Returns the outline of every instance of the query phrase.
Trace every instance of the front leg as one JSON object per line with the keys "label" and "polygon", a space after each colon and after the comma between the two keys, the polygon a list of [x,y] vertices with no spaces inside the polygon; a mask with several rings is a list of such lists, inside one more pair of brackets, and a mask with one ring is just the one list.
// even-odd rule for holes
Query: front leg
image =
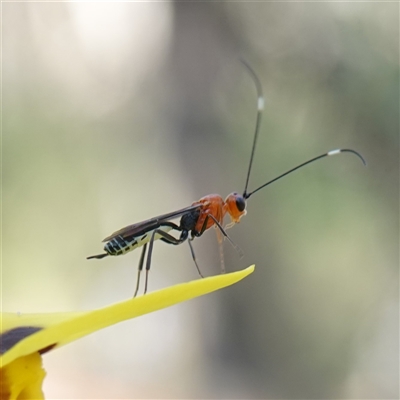
{"label": "front leg", "polygon": [[209,218],[212,218],[214,222],[221,232],[225,238],[227,238],[236,251],[238,252],[240,257],[243,257],[244,254],[240,247],[236,244],[233,241],[226,232],[222,226],[216,218],[211,214],[207,214],[207,215],[202,226],[202,228],[200,232],[194,232],[194,235],[198,237],[202,235],[206,229]]}

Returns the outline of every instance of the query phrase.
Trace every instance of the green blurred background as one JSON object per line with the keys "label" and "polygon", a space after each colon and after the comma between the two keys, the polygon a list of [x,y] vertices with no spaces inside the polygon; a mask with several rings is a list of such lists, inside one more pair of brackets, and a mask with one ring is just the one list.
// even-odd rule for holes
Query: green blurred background
{"label": "green blurred background", "polygon": [[[164,2],[158,3],[2,3],[3,222],[2,299],[6,311],[36,312],[92,309],[132,296],[140,251],[122,257],[88,261],[84,257],[101,252],[101,240],[117,228],[186,206],[208,193],[226,194],[243,190],[255,123],[256,99],[254,85],[238,58],[243,57],[254,67],[263,85],[266,103],[250,186],[250,190],[311,157],[339,147],[359,150],[369,162],[365,169],[356,157],[345,154],[320,161],[270,186],[248,200],[248,215],[229,233],[246,253],[242,259],[225,243],[226,265],[231,272],[256,263],[256,273],[232,288],[105,330],[45,356],[46,377],[45,390],[47,398],[129,398],[386,399],[399,397],[399,272],[399,200],[399,3],[205,3]],[[160,242],[155,245],[149,289],[153,290],[198,278],[187,245],[169,246]],[[218,246],[212,230],[194,242],[199,264],[206,275],[219,274]]]}

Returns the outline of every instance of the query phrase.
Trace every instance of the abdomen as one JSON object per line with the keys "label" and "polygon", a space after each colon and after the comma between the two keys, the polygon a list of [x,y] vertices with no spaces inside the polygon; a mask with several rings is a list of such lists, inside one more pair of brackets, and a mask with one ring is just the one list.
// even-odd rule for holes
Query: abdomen
{"label": "abdomen", "polygon": [[[122,236],[118,236],[112,239],[105,244],[104,248],[105,252],[112,256],[117,256],[125,254],[149,242],[154,231],[155,230],[151,230],[140,235],[123,238]],[[164,226],[157,229],[167,232],[173,228],[168,226]],[[154,240],[158,240],[161,236],[159,234],[155,234]]]}

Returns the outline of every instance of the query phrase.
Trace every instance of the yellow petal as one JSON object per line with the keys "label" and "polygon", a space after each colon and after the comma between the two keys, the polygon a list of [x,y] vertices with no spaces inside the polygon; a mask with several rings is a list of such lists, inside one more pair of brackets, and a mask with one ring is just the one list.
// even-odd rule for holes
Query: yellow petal
{"label": "yellow petal", "polygon": [[36,352],[35,353],[22,357],[17,358],[5,367],[0,369],[0,398],[12,400],[16,399],[20,400],[27,399],[33,399],[37,400],[44,399],[43,393],[41,388],[43,380],[45,376],[45,372],[42,367],[42,360],[40,354]]}
{"label": "yellow petal", "polygon": [[178,285],[96,310],[84,312],[37,314],[20,314],[2,313],[1,330],[1,352],[0,363],[2,367],[21,357],[37,352],[42,352],[65,344],[113,324],[164,308],[211,292],[236,283],[254,271],[254,265],[242,271],[210,277]]}

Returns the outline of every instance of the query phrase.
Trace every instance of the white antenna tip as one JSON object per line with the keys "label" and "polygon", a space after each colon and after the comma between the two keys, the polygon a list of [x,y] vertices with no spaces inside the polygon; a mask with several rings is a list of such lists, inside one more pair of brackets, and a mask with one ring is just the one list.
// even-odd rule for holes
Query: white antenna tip
{"label": "white antenna tip", "polygon": [[264,108],[264,99],[263,97],[259,97],[258,100],[258,111],[262,111]]}
{"label": "white antenna tip", "polygon": [[326,154],[329,156],[334,155],[341,153],[341,149],[337,149],[335,150],[330,151]]}

